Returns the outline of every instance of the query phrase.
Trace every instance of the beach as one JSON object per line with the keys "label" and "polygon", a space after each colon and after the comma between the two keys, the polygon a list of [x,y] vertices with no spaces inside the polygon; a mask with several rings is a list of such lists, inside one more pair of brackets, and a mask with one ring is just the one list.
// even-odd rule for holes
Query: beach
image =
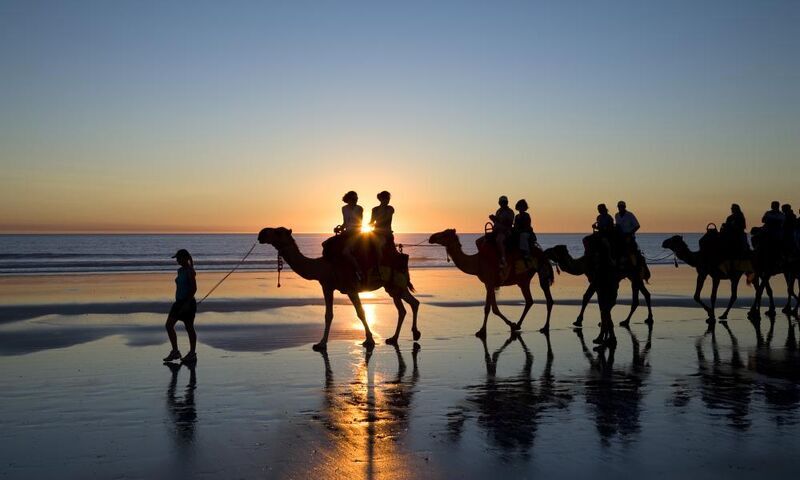
{"label": "beach", "polygon": [[[621,475],[705,478],[753,478],[786,473],[794,467],[800,429],[800,355],[796,322],[781,315],[754,325],[745,318],[751,287],[745,287],[727,325],[708,330],[702,310],[692,305],[693,269],[654,266],[652,282],[655,324],[649,330],[643,304],[634,316],[630,330],[617,327],[618,348],[600,353],[591,350],[599,316],[595,303],[588,307],[582,334],[572,328],[586,280],[564,274],[556,277],[551,335],[539,334],[545,311],[537,281],[533,285],[535,304],[516,339],[497,317],[490,316],[486,344],[473,336],[482,321],[482,285],[453,267],[416,269],[411,272],[420,302],[420,343],[412,343],[408,317],[397,348],[382,344],[393,332],[397,314],[386,293],[363,294],[367,318],[380,344],[370,353],[360,346],[364,332],[345,298],[337,294],[332,339],[325,355],[309,348],[321,336],[323,311],[319,286],[283,271],[279,289],[276,272],[245,272],[233,274],[198,310],[199,360],[194,368],[161,365],[168,348],[163,326],[173,286],[171,273],[0,276],[0,360],[3,366],[0,376],[0,478],[453,478],[481,478],[498,475],[556,478],[617,477]],[[514,320],[521,312],[521,295],[513,288],[499,291],[501,309]],[[620,321],[628,311],[629,285],[623,281],[614,319]],[[200,272],[198,295],[204,294],[224,273]],[[186,349],[186,336],[179,326],[179,344]],[[721,288],[719,304],[727,300],[727,289]]]}

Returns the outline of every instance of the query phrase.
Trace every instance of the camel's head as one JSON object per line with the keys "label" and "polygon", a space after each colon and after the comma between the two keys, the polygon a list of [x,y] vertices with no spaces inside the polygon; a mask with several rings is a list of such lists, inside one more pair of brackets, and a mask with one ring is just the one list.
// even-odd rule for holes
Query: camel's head
{"label": "camel's head", "polygon": [[682,245],[686,245],[681,235],[675,235],[666,239],[662,243],[662,248],[668,249],[674,251]]}
{"label": "camel's head", "polygon": [[566,245],[557,245],[547,249],[543,252],[547,258],[552,261],[558,262],[564,259],[569,257],[569,253],[568,249]]}
{"label": "camel's head", "polygon": [[458,242],[458,237],[455,229],[448,229],[443,231],[432,234],[429,239],[429,244],[434,244],[441,245],[446,247],[454,244]]}
{"label": "camel's head", "polygon": [[258,241],[262,244],[266,243],[271,245],[277,249],[280,249],[294,243],[292,236],[292,230],[281,227],[275,228],[265,228],[261,230],[258,236]]}

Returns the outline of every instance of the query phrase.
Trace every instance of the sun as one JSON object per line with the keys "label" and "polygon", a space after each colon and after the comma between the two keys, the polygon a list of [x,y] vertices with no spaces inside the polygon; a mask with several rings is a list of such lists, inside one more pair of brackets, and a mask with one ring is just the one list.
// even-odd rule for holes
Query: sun
{"label": "sun", "polygon": [[373,226],[369,224],[370,223],[366,220],[362,220],[361,232],[364,233],[369,233],[373,231]]}

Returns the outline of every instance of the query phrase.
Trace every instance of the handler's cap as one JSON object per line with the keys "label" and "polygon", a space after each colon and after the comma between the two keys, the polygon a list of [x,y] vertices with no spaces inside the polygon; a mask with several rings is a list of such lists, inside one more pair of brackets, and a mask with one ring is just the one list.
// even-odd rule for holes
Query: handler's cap
{"label": "handler's cap", "polygon": [[170,258],[186,257],[190,256],[189,252],[185,249],[180,249]]}

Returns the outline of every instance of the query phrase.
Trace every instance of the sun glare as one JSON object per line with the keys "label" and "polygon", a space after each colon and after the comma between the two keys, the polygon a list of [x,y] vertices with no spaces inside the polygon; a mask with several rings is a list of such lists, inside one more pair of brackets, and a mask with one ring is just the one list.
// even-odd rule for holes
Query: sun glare
{"label": "sun glare", "polygon": [[362,223],[361,232],[364,233],[369,233],[373,231],[373,227],[369,224],[367,220],[363,220]]}

